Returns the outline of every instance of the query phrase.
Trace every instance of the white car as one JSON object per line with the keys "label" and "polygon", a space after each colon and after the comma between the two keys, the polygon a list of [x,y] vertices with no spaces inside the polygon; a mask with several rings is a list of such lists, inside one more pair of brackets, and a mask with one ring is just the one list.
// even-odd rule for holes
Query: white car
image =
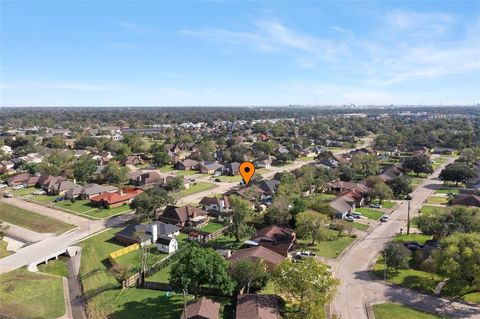
{"label": "white car", "polygon": [[382,222],[388,222],[389,218],[389,216],[387,215],[383,215],[380,220]]}
{"label": "white car", "polygon": [[26,187],[23,185],[16,185],[18,186],[14,186],[13,189],[16,190],[21,189]]}
{"label": "white car", "polygon": [[36,195],[45,195],[46,193],[46,192],[42,190],[39,190],[35,191],[31,194]]}
{"label": "white car", "polygon": [[0,184],[0,189],[2,189],[8,187],[8,185],[4,184]]}

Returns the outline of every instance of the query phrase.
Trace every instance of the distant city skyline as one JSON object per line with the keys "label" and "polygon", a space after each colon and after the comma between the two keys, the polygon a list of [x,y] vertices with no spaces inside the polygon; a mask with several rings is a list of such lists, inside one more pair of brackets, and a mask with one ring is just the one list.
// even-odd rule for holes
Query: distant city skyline
{"label": "distant city skyline", "polygon": [[480,1],[432,1],[418,2],[378,1],[297,1],[293,2],[277,1],[248,2],[214,1],[199,2],[107,1],[1,1],[0,106],[149,106],[340,105],[471,105],[480,103]]}

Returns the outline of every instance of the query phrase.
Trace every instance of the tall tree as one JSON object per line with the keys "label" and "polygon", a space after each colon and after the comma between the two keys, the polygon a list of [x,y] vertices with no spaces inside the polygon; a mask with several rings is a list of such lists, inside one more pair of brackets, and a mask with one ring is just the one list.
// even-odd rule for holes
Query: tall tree
{"label": "tall tree", "polygon": [[406,195],[412,192],[411,179],[407,176],[403,176],[396,178],[387,182],[387,184],[391,189],[393,192],[394,196],[399,197]]}
{"label": "tall tree", "polygon": [[158,187],[154,187],[149,189],[145,192],[135,197],[131,204],[131,207],[136,210],[136,214],[142,218],[147,219],[154,217],[156,210],[164,206],[173,202],[173,198],[169,195],[167,191]]}
{"label": "tall tree", "polygon": [[329,218],[325,215],[312,211],[306,211],[299,214],[296,218],[297,231],[300,238],[311,239],[311,245],[314,245],[316,240],[322,240],[328,237],[327,230],[327,226],[329,222]]}
{"label": "tall tree", "polygon": [[56,176],[60,176],[60,175],[68,177],[73,177],[73,159],[74,157],[72,151],[60,150],[53,150],[50,154],[45,157],[43,162],[39,166],[42,173],[50,174]]}
{"label": "tall tree", "polygon": [[83,156],[78,159],[73,167],[73,174],[77,181],[83,182],[87,182],[91,181],[96,170],[96,161],[89,156],[87,155],[88,156]]}
{"label": "tall tree", "polygon": [[468,233],[469,232],[480,232],[480,213],[475,209],[470,209],[460,206],[454,207],[446,211],[440,212],[423,213],[416,218],[417,227],[424,233],[430,235],[437,235],[442,238],[446,237],[458,232]]}
{"label": "tall tree", "polygon": [[294,263],[290,260],[286,260],[279,265],[272,278],[276,289],[292,306],[295,318],[316,319],[323,316],[323,309],[322,305],[331,302],[336,292],[339,281],[333,277],[332,273],[327,266],[319,262],[312,258],[308,258],[299,263]]}
{"label": "tall tree", "polygon": [[393,268],[397,273],[399,268],[406,268],[408,264],[408,257],[410,256],[410,252],[403,244],[397,243],[391,243],[384,249],[383,253],[386,257],[385,262],[388,268]]}
{"label": "tall tree", "polygon": [[230,203],[232,212],[231,219],[231,226],[227,230],[227,234],[235,237],[236,242],[240,242],[241,238],[251,234],[253,232],[253,228],[247,224],[251,216],[252,212],[251,203],[238,196],[231,195],[230,198]]}
{"label": "tall tree", "polygon": [[429,157],[425,155],[418,155],[416,156],[412,156],[405,159],[402,163],[403,168],[413,171],[417,176],[422,173],[427,174],[431,174],[433,171],[433,169],[431,161]]}
{"label": "tall tree", "polygon": [[469,179],[477,176],[476,172],[466,163],[461,162],[452,163],[447,165],[440,173],[439,178],[443,181],[454,182],[457,186],[459,182],[463,182]]}
{"label": "tall tree", "polygon": [[126,181],[128,172],[128,168],[125,167],[120,165],[117,161],[110,161],[103,170],[101,176],[102,176],[102,180],[107,183],[120,184]]}
{"label": "tall tree", "polygon": [[246,259],[231,263],[230,269],[230,273],[237,283],[238,290],[245,289],[245,293],[249,294],[251,286],[258,288],[265,286],[267,282],[269,277],[269,273],[266,264],[260,259]]}
{"label": "tall tree", "polygon": [[191,243],[179,252],[179,256],[177,260],[173,265],[170,272],[170,283],[175,290],[182,292],[186,290],[198,297],[201,291],[201,287],[206,285],[215,287],[225,293],[230,293],[233,289],[233,283],[228,273],[228,262],[211,248],[202,248],[195,243]]}

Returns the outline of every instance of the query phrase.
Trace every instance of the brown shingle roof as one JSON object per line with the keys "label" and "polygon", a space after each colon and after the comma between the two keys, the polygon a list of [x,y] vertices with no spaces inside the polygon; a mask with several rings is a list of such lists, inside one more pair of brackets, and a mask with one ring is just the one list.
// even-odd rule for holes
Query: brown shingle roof
{"label": "brown shingle roof", "polygon": [[187,304],[186,311],[183,312],[179,319],[192,318],[218,319],[219,316],[220,304],[204,297],[191,301]]}
{"label": "brown shingle roof", "polygon": [[241,249],[233,253],[228,259],[231,262],[240,261],[248,258],[251,259],[260,259],[264,261],[271,268],[280,263],[287,258],[269,249],[262,246],[257,246],[255,247]]}
{"label": "brown shingle roof", "polygon": [[273,295],[247,294],[239,295],[237,299],[236,319],[281,319],[278,305],[277,297]]}

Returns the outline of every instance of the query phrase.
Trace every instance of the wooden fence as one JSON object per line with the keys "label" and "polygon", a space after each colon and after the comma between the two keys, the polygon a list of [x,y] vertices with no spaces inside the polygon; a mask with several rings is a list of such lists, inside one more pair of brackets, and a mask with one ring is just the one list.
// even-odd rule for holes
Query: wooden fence
{"label": "wooden fence", "polygon": [[137,243],[132,245],[131,245],[116,251],[110,253],[108,258],[112,265],[116,265],[118,264],[115,259],[130,252],[138,250],[140,247],[141,246]]}

